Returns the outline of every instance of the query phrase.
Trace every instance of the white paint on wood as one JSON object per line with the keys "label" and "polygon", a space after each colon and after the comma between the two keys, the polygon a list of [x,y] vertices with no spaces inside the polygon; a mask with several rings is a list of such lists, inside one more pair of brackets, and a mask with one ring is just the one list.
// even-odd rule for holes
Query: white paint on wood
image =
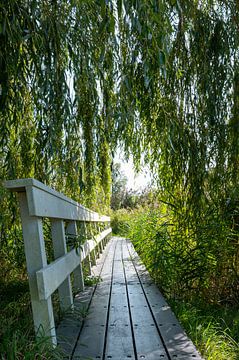
{"label": "white paint on wood", "polygon": [[112,233],[112,229],[110,228],[103,231],[93,239],[91,239],[85,242],[83,246],[82,255],[82,260],[83,260],[94,250],[96,246],[102,242],[103,240],[104,239]]}
{"label": "white paint on wood", "polygon": [[69,198],[45,185],[34,179],[21,179],[17,180],[11,180],[4,183],[5,187],[13,191],[22,192],[26,191],[27,195],[28,204],[29,210],[29,214],[33,216],[55,218],[63,219],[68,220],[87,221],[102,222],[109,222],[110,218],[107,216],[102,216],[95,212],[88,209]]}
{"label": "white paint on wood", "polygon": [[[37,282],[39,293],[40,299],[45,299],[49,298],[54,291],[64,282],[71,273],[81,265],[81,261],[85,259],[99,242],[106,236],[110,233],[111,229],[107,229],[97,236],[95,240],[88,240],[84,245],[84,249],[78,255],[74,249],[72,250],[65,255],[57,259],[52,263],[37,271]],[[81,278],[80,280],[80,284],[78,283],[75,285],[79,287],[81,284]],[[81,275],[77,273],[77,277]]]}
{"label": "white paint on wood", "polygon": [[[53,244],[54,254],[55,259],[65,255],[67,252],[65,233],[64,222],[61,220],[52,219],[51,223],[52,237]],[[69,274],[62,283],[59,287],[58,292],[59,292],[59,296],[60,306],[63,312],[67,310],[73,306],[73,299],[71,283],[70,274]]]}
{"label": "white paint on wood", "polygon": [[[83,291],[84,289],[84,280],[82,266],[82,251],[78,251],[79,255],[78,256],[79,261],[78,265],[74,268],[73,279],[73,287],[75,291]],[[67,233],[72,235],[74,236],[78,236],[77,227],[76,221],[72,221],[68,224],[67,229]]]}
{"label": "white paint on wood", "polygon": [[[28,272],[34,323],[38,335],[40,330],[44,331],[44,335],[49,336],[53,345],[56,345],[56,337],[54,319],[51,298],[51,294],[59,287],[59,293],[61,308],[65,310],[72,306],[73,302],[70,275],[73,270],[74,274],[74,286],[76,290],[84,290],[84,282],[81,262],[93,252],[111,232],[110,225],[110,218],[99,214],[86,208],[62,194],[52,189],[38,181],[30,178],[30,179],[11,180],[4,183],[5,187],[12,191],[16,191],[19,196],[25,250]],[[107,229],[105,230],[94,239],[87,241],[79,252],[79,256],[74,249],[68,253],[65,239],[64,220],[69,222],[67,228],[67,232],[77,236],[77,228],[76,221],[97,222],[109,223]],[[42,217],[50,218],[52,223],[52,235],[55,261],[47,266],[47,264],[42,224]]]}
{"label": "white paint on wood", "polygon": [[36,279],[36,271],[46,266],[47,262],[44,242],[42,224],[42,220],[34,217],[29,216],[28,205],[25,193],[20,193],[19,196],[23,234],[25,251],[31,298],[31,302],[33,314],[33,317],[36,334],[39,335],[43,332],[43,334],[50,337],[53,345],[56,345],[56,337],[54,320],[51,297],[45,300],[41,300],[39,297]]}
{"label": "white paint on wood", "polygon": [[40,299],[46,299],[50,297],[52,293],[56,290],[79,265],[80,263],[80,256],[76,252],[74,248],[73,250],[66,254],[66,255],[59,258],[50,264],[44,267],[36,273],[37,278],[37,282],[39,293]]}

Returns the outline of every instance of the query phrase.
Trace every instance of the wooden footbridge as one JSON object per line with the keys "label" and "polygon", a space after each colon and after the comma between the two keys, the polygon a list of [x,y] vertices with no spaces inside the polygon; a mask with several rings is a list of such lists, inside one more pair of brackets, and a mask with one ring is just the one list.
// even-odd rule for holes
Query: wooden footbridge
{"label": "wooden footbridge", "polygon": [[[5,186],[11,190],[17,192],[19,198],[28,273],[34,322],[37,336],[47,335],[54,346],[58,345],[62,350],[66,359],[88,360],[92,359],[139,360],[202,359],[192,342],[187,336],[169,306],[149,275],[134,249],[132,243],[125,238],[111,237],[110,218],[91,211],[52,189],[33,179],[7,181]],[[98,226],[99,234],[92,239],[88,239],[78,250],[67,245],[66,239],[70,236],[78,239],[83,222],[93,222]],[[48,265],[45,248],[42,222],[42,218],[50,218],[51,224],[52,240],[55,260]],[[63,320],[56,326],[55,324],[51,296],[58,289],[61,310],[64,315]],[[82,269],[82,262],[86,262],[90,269],[93,276],[100,280],[93,286],[85,287]],[[80,290],[74,298],[72,293],[72,282],[75,289]]]}

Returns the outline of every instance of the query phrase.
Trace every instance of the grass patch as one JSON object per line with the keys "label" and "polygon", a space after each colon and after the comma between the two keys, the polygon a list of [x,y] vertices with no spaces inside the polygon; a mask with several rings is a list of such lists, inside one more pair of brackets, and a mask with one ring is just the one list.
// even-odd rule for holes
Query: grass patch
{"label": "grass patch", "polygon": [[84,277],[84,282],[85,286],[92,286],[96,285],[102,281],[102,278],[99,276],[91,276],[93,275]]}
{"label": "grass patch", "polygon": [[126,236],[128,235],[129,229],[129,221],[131,220],[132,214],[131,216],[131,211],[124,209],[120,209],[111,213],[111,226],[113,235]]}
{"label": "grass patch", "polygon": [[187,303],[180,301],[169,301],[174,311],[187,333],[203,356],[207,360],[239,360],[239,307],[219,306],[202,303]]}
{"label": "grass patch", "polygon": [[[232,242],[227,237],[230,231],[226,223],[217,221],[216,217],[204,218],[205,224],[199,224],[195,233],[189,229],[185,232],[181,225],[175,222],[174,213],[167,207],[162,204],[157,208],[136,209],[127,221],[130,230],[128,236],[133,242],[137,251],[152,277],[165,295],[182,325],[204,358],[208,360],[239,360],[239,308],[236,295],[238,283],[230,269],[231,254],[236,254],[231,247]],[[207,233],[210,229],[210,239]]]}
{"label": "grass patch", "polygon": [[49,338],[42,335],[36,341],[33,325],[28,282],[23,280],[17,280],[5,282],[1,279],[0,284],[0,360],[15,360],[56,359],[61,359],[62,357],[60,352],[57,348],[53,350],[49,343]]}

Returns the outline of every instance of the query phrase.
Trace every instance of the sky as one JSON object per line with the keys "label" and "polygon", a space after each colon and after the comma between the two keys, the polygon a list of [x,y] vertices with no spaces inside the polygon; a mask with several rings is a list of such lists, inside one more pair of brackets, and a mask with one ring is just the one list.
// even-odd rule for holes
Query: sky
{"label": "sky", "polygon": [[132,156],[131,155],[128,161],[127,161],[117,152],[115,159],[115,162],[117,162],[121,164],[121,170],[127,178],[128,180],[127,185],[126,185],[128,190],[132,189],[133,190],[142,190],[150,184],[151,178],[149,169],[147,167],[143,167],[140,173],[136,174],[134,170],[134,168]]}

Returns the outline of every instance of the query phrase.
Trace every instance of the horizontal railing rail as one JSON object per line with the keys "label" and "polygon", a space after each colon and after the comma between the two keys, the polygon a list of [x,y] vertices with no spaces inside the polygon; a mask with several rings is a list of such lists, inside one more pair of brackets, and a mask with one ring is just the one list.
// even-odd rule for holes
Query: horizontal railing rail
{"label": "horizontal railing rail", "polygon": [[[82,261],[87,260],[88,264],[95,263],[96,257],[102,250],[110,236],[112,231],[110,227],[110,217],[102,215],[88,209],[71,199],[36,180],[30,179],[9,180],[4,183],[5,187],[12,191],[17,192],[19,201],[25,252],[27,267],[34,324],[37,336],[42,332],[45,336],[49,336],[53,345],[57,344],[55,325],[51,296],[58,289],[60,305],[62,312],[74,308],[73,300],[71,274],[73,273],[73,286],[80,291],[84,289],[84,281],[82,267]],[[98,226],[98,234],[91,239],[83,241],[80,246],[76,240],[76,248],[69,248],[66,240],[68,236],[74,239],[83,238],[84,234],[84,223],[104,224],[102,232]],[[50,219],[51,225],[51,233],[54,256],[55,260],[48,264],[45,246],[43,227],[43,221],[44,217]]]}
{"label": "horizontal railing rail", "polygon": [[[79,254],[77,254],[75,248],[65,255],[57,259],[53,262],[42,269],[36,272],[37,279],[37,283],[39,294],[39,298],[42,300],[47,299],[61,284],[63,279],[70,275],[78,265],[79,261]],[[89,240],[84,243],[83,252],[81,249],[81,261],[82,261],[89,256],[92,250],[94,250],[95,246],[99,244],[105,237],[111,233],[111,229],[105,229],[101,234],[97,236],[96,240]],[[54,279],[54,282],[51,280]]]}

